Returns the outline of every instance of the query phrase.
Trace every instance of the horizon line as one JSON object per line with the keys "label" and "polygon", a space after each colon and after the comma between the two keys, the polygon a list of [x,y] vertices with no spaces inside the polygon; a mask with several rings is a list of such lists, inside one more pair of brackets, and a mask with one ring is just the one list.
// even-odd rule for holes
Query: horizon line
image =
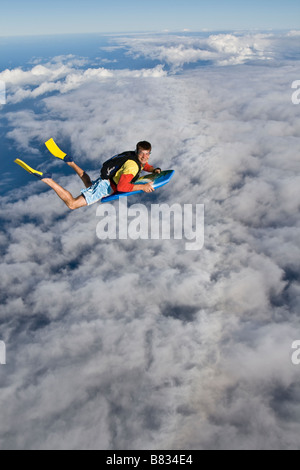
{"label": "horizon line", "polygon": [[51,33],[42,33],[44,34],[36,33],[30,33],[11,35],[0,35],[0,39],[22,38],[26,37],[27,38],[43,37],[68,36],[90,36],[94,35],[105,36],[132,35],[147,35],[152,34],[156,35],[161,34],[190,34],[232,32],[230,33],[253,32],[286,32],[299,31],[300,34],[300,29],[290,28],[238,28],[210,29],[202,28],[204,29],[195,30],[184,28],[185,29],[173,30],[167,30],[169,29],[161,30],[138,31],[98,32],[81,32],[77,33],[73,32],[63,33],[65,32]]}

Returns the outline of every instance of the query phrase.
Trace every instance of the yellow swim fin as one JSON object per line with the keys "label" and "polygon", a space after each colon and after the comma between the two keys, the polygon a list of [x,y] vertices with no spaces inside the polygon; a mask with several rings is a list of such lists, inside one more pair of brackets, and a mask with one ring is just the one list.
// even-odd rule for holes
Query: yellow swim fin
{"label": "yellow swim fin", "polygon": [[31,174],[32,174],[35,176],[36,176],[41,179],[47,178],[51,178],[53,176],[49,173],[45,173],[35,170],[28,165],[26,163],[19,159],[16,159],[15,162],[17,164],[23,168],[25,170]]}
{"label": "yellow swim fin", "polygon": [[57,145],[53,139],[53,137],[46,142],[45,143],[46,146],[50,153],[56,157],[66,162],[70,162],[74,160],[72,158],[67,156],[67,154],[62,151]]}

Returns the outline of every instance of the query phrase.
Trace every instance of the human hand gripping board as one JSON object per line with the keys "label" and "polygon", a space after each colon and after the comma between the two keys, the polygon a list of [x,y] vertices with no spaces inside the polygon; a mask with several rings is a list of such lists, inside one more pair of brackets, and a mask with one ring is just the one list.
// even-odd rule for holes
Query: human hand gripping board
{"label": "human hand gripping board", "polygon": [[[134,183],[135,185],[146,184],[152,182],[153,184],[153,188],[156,189],[165,185],[170,181],[174,174],[176,170],[166,170],[158,174],[154,173],[141,177]],[[101,203],[104,203],[116,200],[122,197],[125,197],[144,192],[141,190],[134,191],[129,192],[121,192],[115,193],[109,196],[102,198]]]}

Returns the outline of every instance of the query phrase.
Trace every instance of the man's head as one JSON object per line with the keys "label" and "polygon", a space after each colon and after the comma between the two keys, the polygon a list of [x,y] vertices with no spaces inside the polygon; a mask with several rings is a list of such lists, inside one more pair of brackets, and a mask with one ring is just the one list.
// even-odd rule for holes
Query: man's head
{"label": "man's head", "polygon": [[151,152],[152,147],[150,143],[146,141],[140,141],[142,142],[138,142],[136,148],[136,152],[139,160],[143,165],[146,164],[149,159]]}

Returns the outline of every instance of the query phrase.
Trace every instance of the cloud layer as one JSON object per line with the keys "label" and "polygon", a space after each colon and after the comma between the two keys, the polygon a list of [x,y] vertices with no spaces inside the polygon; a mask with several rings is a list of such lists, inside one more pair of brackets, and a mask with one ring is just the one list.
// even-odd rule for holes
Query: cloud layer
{"label": "cloud layer", "polygon": [[[141,51],[163,61],[153,69],[120,70],[76,68],[71,58],[37,66],[27,72],[20,69],[2,72],[10,84],[8,101],[21,104],[24,98],[39,98],[37,108],[10,109],[6,115],[10,128],[9,136],[22,154],[34,155],[30,162],[54,170],[56,179],[77,196],[82,183],[59,162],[34,151],[37,144],[52,136],[95,177],[102,160],[120,151],[133,148],[137,140],[146,139],[153,143],[152,163],[177,170],[171,185],[132,203],[205,204],[205,245],[201,251],[186,252],[184,240],[98,240],[96,206],[70,213],[52,192],[39,183],[28,179],[27,186],[1,197],[1,339],[7,344],[7,365],[0,368],[1,406],[0,447],[7,449],[299,449],[299,369],[291,363],[291,343],[299,337],[300,288],[299,283],[299,186],[299,108],[291,103],[291,83],[300,77],[299,62],[269,65],[269,60],[245,65],[242,57],[265,56],[267,47],[256,42],[256,52],[248,36],[222,35],[205,39],[223,65],[167,73],[163,57],[175,66],[194,60],[186,39],[170,40],[167,52],[165,41],[149,40],[146,52],[143,37],[131,42],[132,55]],[[267,37],[259,35],[254,41],[267,41]]]}
{"label": "cloud layer", "polygon": [[208,62],[215,65],[221,66],[236,65],[255,62],[259,63],[263,62],[272,64],[283,60],[299,58],[297,45],[298,31],[290,31],[292,32],[279,34],[270,33],[226,33],[218,34],[186,35],[177,36],[171,35],[166,35],[131,37],[117,38],[117,42],[124,47],[128,47],[128,53],[134,57],[144,56],[167,64],[176,70],[186,64],[201,62]]}

